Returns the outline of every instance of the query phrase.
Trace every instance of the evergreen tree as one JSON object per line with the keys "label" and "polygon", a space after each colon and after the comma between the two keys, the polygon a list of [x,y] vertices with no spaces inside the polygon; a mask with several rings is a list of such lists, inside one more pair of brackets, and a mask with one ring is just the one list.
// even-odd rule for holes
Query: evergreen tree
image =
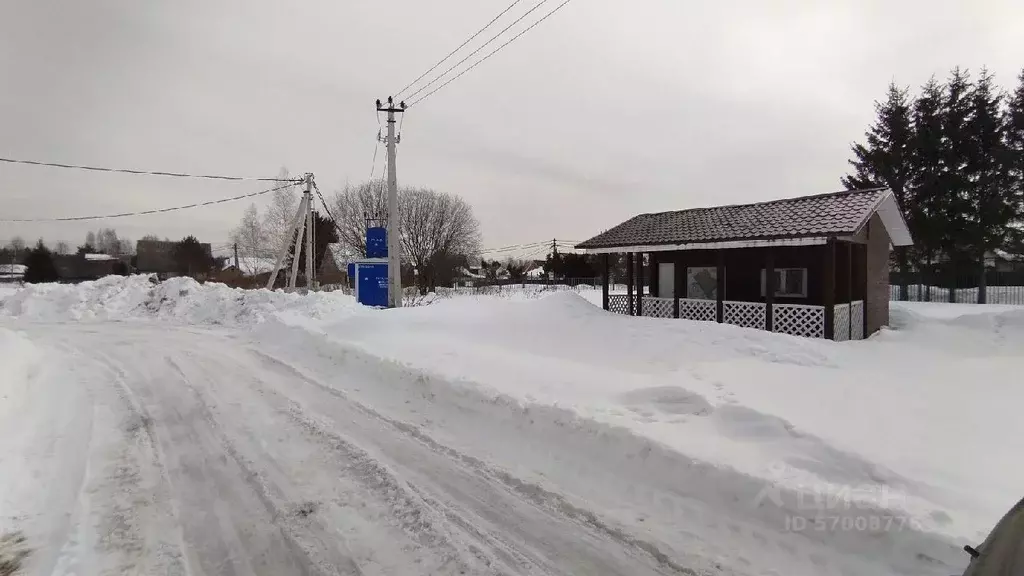
{"label": "evergreen tree", "polygon": [[994,85],[992,75],[984,68],[968,97],[971,109],[968,127],[968,144],[963,175],[968,192],[965,201],[964,230],[965,248],[974,257],[970,260],[977,268],[979,275],[978,303],[986,303],[985,254],[1008,244],[1008,228],[1019,216],[1019,206],[1012,188],[1010,159],[1006,153],[1006,132],[1005,117],[1002,110],[1003,96]]}
{"label": "evergreen tree", "polygon": [[907,209],[913,213],[916,226],[914,238],[916,251],[927,270],[941,248],[944,231],[945,212],[943,198],[942,178],[944,147],[942,125],[942,106],[945,99],[944,88],[933,76],[922,88],[920,96],[915,101],[912,117],[913,121],[913,170],[910,185],[913,190],[914,203]]}
{"label": "evergreen tree", "polygon": [[1011,237],[1008,243],[1018,254],[1024,246],[1024,215],[1024,158],[1024,69],[1018,77],[1018,84],[1007,100],[1005,115],[1006,140],[1006,159],[1005,164],[1008,168],[1009,176],[1009,184],[1018,209],[1018,220],[1011,228]]}
{"label": "evergreen tree", "polygon": [[943,136],[941,177],[942,203],[944,225],[940,238],[941,249],[955,269],[963,266],[972,259],[969,248],[971,240],[967,232],[970,227],[969,219],[972,212],[970,204],[971,183],[968,177],[968,162],[973,144],[971,119],[973,115],[972,95],[974,90],[968,72],[957,67],[953,69],[947,83],[942,109],[942,130]]}
{"label": "evergreen tree", "polygon": [[172,256],[179,274],[196,278],[205,279],[215,266],[216,262],[212,256],[195,236],[190,235],[178,242],[173,249]]}
{"label": "evergreen tree", "polygon": [[59,280],[59,274],[54,263],[52,255],[50,251],[40,239],[34,249],[29,250],[25,259],[24,263],[27,267],[23,279],[25,283],[38,283],[55,282]]}
{"label": "evergreen tree", "polygon": [[[912,103],[908,95],[908,89],[890,83],[885,102],[875,101],[876,121],[865,134],[866,145],[856,143],[851,147],[855,158],[849,161],[855,172],[842,178],[842,184],[848,189],[861,189],[884,186],[891,190],[904,213],[912,236],[916,236],[916,221],[910,184],[913,174],[914,163],[911,112]],[[901,274],[908,273],[907,250],[902,247],[897,250],[897,260]],[[901,283],[901,299],[906,299],[906,283]]]}

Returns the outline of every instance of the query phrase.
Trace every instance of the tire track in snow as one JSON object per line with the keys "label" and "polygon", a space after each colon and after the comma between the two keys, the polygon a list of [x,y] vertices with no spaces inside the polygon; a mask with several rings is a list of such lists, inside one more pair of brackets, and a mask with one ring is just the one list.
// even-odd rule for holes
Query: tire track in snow
{"label": "tire track in snow", "polygon": [[400,433],[418,442],[435,453],[461,463],[478,474],[501,485],[519,497],[550,513],[559,515],[576,524],[600,533],[618,543],[647,555],[672,573],[690,576],[697,576],[697,572],[679,564],[653,544],[631,535],[602,521],[594,512],[574,505],[561,495],[546,489],[537,484],[525,481],[503,470],[498,469],[475,457],[465,454],[438,442],[415,425],[383,415],[366,405],[354,399],[344,392],[326,384],[296,367],[263,351],[250,347],[250,351],[279,367],[294,374],[297,379],[313,385],[330,395],[345,401],[364,414],[385,424]]}
{"label": "tire track in snow", "polygon": [[[463,574],[474,566],[462,558],[463,554],[455,547],[449,534],[437,525],[438,518],[428,506],[407,490],[405,484],[369,454],[306,416],[296,404],[291,403],[286,416],[319,443],[326,443],[332,451],[342,453],[347,464],[342,464],[342,471],[353,472],[352,476],[369,491],[376,494],[380,500],[390,505],[393,516],[412,540],[435,552],[446,550],[442,555],[446,563],[454,562],[453,573]],[[362,574],[360,567],[352,558],[328,554],[310,543],[323,543],[337,539],[315,523],[299,523],[292,521],[296,515],[284,509],[279,502],[289,501],[283,490],[266,480],[265,476],[256,471],[256,464],[242,455],[223,430],[205,393],[195,386],[183,367],[169,357],[168,362],[181,376],[199,403],[204,418],[216,431],[225,451],[246,473],[245,479],[285,534],[325,573],[335,573],[339,566],[345,568],[344,574]],[[493,560],[475,553],[476,559],[488,564]]]}

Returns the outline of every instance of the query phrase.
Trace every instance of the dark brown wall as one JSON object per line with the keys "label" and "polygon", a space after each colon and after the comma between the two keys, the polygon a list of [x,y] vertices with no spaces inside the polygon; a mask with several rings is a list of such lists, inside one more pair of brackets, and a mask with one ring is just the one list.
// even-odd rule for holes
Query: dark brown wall
{"label": "dark brown wall", "polygon": [[868,334],[874,333],[882,326],[888,325],[889,319],[889,300],[890,296],[889,277],[890,239],[880,219],[876,213],[869,222],[867,232],[867,314]]}
{"label": "dark brown wall", "polygon": [[[764,267],[766,248],[745,248],[725,250],[726,280],[725,300],[764,302],[761,293],[761,271]],[[776,303],[812,304],[820,305],[823,300],[823,246],[801,246],[797,247],[773,247],[776,268],[808,268],[808,298],[775,298]],[[681,252],[663,252],[657,254],[657,260],[662,262],[673,261],[677,267],[706,266],[715,266],[717,262],[717,250],[693,250]],[[685,292],[680,292],[680,296],[685,296]],[[652,281],[652,285],[656,287],[657,283]]]}

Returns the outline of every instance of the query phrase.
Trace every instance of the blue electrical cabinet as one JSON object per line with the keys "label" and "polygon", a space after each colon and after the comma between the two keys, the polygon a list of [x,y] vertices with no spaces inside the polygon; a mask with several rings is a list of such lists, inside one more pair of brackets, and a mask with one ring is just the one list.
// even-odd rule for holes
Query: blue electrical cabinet
{"label": "blue electrical cabinet", "polygon": [[388,267],[386,259],[368,259],[361,261],[357,261],[350,264],[350,272],[355,280],[355,295],[358,302],[366,306],[381,307],[388,307]]}
{"label": "blue electrical cabinet", "polygon": [[366,232],[366,256],[368,259],[383,258],[387,258],[388,254],[387,239],[387,230],[382,227],[369,227]]}

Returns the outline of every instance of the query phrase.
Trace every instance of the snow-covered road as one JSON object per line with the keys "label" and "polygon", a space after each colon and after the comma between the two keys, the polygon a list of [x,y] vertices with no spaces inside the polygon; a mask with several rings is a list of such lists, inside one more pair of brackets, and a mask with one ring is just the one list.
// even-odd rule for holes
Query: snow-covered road
{"label": "snow-covered road", "polygon": [[[345,390],[395,385],[394,379],[370,379],[376,370],[342,361],[328,374],[319,366],[298,366],[258,343],[258,336],[238,331],[144,323],[18,324],[36,360],[29,359],[24,387],[8,393],[7,409],[22,413],[2,421],[22,425],[0,430],[7,453],[0,453],[0,474],[21,477],[21,485],[5,496],[4,511],[19,520],[33,545],[30,572],[44,574],[154,573],[169,574],[463,574],[470,573],[615,574],[693,574],[651,543],[601,522],[598,516],[558,495],[507,473],[517,465],[506,461],[501,469],[425,435],[420,429],[354,400]],[[513,449],[534,453],[539,447],[526,445]],[[14,468],[32,462],[32,470]]]}
{"label": "snow-covered road", "polygon": [[517,298],[461,297],[418,308],[383,311],[362,308],[344,294],[292,294],[237,290],[190,279],[111,278],[78,285],[36,285],[0,295],[0,562],[19,557],[25,574],[508,574],[935,575],[959,574],[968,560],[961,547],[981,542],[994,521],[1019,497],[1020,387],[1013,385],[1024,366],[1024,309],[993,306],[893,305],[893,327],[864,342],[830,343],[708,323],[632,318],[606,313],[572,293]]}

